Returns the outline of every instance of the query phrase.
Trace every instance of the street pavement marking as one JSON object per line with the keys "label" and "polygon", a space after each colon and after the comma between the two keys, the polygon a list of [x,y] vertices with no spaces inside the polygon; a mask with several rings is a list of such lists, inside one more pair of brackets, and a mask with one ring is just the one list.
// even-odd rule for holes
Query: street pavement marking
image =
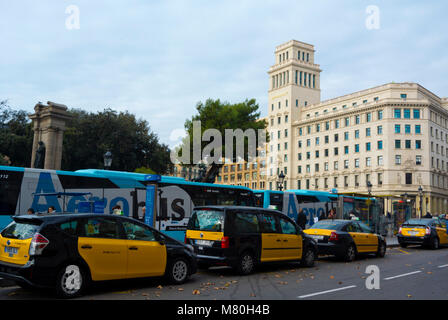
{"label": "street pavement marking", "polygon": [[406,254],[411,254],[408,252],[400,249],[398,250]]}
{"label": "street pavement marking", "polygon": [[348,289],[357,287],[355,286],[357,285],[351,285],[353,286],[348,286],[340,288],[333,289],[319,292],[305,295],[299,296],[297,297],[301,299],[318,295],[327,294],[325,293],[330,293],[334,292]]}
{"label": "street pavement marking", "polygon": [[383,279],[385,280],[389,280],[397,278],[406,276],[414,274],[420,273],[423,271],[416,271],[412,272],[399,275],[386,278]]}
{"label": "street pavement marking", "polygon": [[444,265],[438,266],[438,268],[443,268],[448,267],[448,264]]}

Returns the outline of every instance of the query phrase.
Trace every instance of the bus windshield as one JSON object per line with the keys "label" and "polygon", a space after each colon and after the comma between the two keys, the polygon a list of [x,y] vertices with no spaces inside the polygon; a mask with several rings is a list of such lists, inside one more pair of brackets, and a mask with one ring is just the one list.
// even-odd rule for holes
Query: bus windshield
{"label": "bus windshield", "polygon": [[223,232],[224,216],[224,212],[216,210],[198,210],[193,212],[188,224],[188,229],[193,230],[206,231]]}

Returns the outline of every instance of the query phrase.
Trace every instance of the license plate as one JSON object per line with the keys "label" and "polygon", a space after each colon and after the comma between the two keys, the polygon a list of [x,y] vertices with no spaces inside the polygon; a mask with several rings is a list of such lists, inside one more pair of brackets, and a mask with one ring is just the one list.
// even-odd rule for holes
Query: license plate
{"label": "license plate", "polygon": [[414,236],[420,233],[417,231],[409,231],[409,233],[408,231],[409,235]]}
{"label": "license plate", "polygon": [[320,235],[312,235],[311,237],[315,240],[323,240],[324,238],[324,236]]}
{"label": "license plate", "polygon": [[18,248],[14,247],[5,246],[5,248],[4,252],[10,255],[13,255],[18,253]]}
{"label": "license plate", "polygon": [[195,243],[200,246],[212,246],[213,242],[214,241],[204,240],[196,240],[196,242]]}

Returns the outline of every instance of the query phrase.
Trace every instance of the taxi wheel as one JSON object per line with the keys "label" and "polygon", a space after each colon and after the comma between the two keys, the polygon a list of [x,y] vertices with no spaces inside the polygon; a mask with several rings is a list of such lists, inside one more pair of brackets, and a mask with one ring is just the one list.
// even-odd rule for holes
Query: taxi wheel
{"label": "taxi wheel", "polygon": [[346,251],[344,256],[344,260],[347,262],[351,262],[351,261],[355,260],[356,256],[356,250],[355,245],[351,244],[352,245],[349,245]]}
{"label": "taxi wheel", "polygon": [[434,237],[431,243],[431,247],[434,251],[435,250],[439,248],[439,239],[436,237]]}
{"label": "taxi wheel", "polygon": [[185,282],[188,278],[189,272],[189,265],[187,261],[185,259],[181,258],[177,258],[170,263],[166,273],[166,277],[167,277],[170,283],[177,284],[181,284]]}
{"label": "taxi wheel", "polygon": [[253,272],[255,268],[255,259],[252,253],[248,251],[245,251],[240,257],[235,268],[237,272],[241,275],[247,275]]}
{"label": "taxi wheel", "polygon": [[310,248],[308,248],[302,260],[301,261],[301,265],[305,267],[313,267],[315,263],[315,261],[316,255],[314,250]]}
{"label": "taxi wheel", "polygon": [[81,295],[85,288],[87,284],[88,279],[86,274],[82,267],[76,264],[68,264],[62,268],[58,274],[57,278],[56,287],[56,293],[59,297],[64,298],[71,298],[76,297]]}
{"label": "taxi wheel", "polygon": [[386,244],[385,242],[381,242],[381,243],[378,248],[377,257],[379,257],[383,258],[385,256],[386,252]]}

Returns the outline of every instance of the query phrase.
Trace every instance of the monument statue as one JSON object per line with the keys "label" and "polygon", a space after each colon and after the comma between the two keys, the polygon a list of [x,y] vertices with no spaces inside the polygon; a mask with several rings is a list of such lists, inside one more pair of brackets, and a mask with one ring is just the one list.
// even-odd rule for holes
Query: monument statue
{"label": "monument statue", "polygon": [[44,143],[41,141],[38,142],[38,147],[36,151],[35,159],[34,164],[34,168],[43,169],[44,167],[45,159],[45,155],[46,149]]}

